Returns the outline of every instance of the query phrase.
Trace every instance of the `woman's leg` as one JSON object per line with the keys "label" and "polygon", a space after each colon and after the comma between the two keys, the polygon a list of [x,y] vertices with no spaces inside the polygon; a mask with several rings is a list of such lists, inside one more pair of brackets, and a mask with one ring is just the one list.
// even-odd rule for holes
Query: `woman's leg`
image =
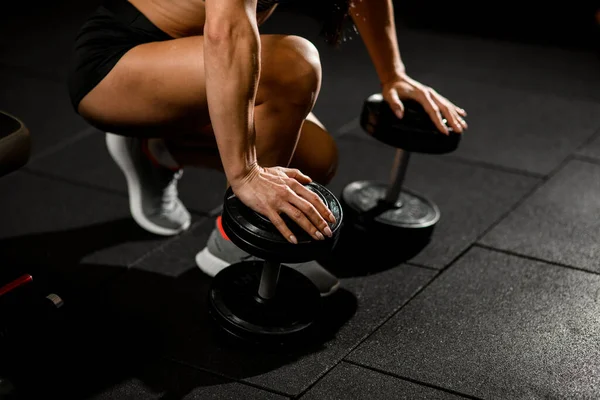
{"label": "woman's leg", "polygon": [[[125,54],[103,81],[82,100],[79,106],[79,113],[92,124],[103,130],[134,137],[157,137],[172,141],[197,139],[210,147],[216,147],[213,132],[205,127],[210,123],[206,95],[202,35],[168,41],[148,43],[136,47]],[[321,73],[318,53],[314,45],[299,36],[263,35],[261,39],[262,59],[261,74],[256,101],[255,118],[257,154],[264,166],[288,164],[297,142],[301,125],[313,106],[320,88]],[[196,160],[193,165],[202,166],[202,160]]]}
{"label": "woman's leg", "polygon": [[[303,124],[300,132],[300,136],[289,166],[300,170],[317,182],[325,185],[329,183],[336,173],[338,164],[338,150],[334,139],[314,114],[310,113]],[[168,142],[169,151],[181,165],[189,165],[201,159],[204,166],[221,171],[223,170],[218,151],[215,144],[209,144],[191,138],[187,140],[173,140]],[[212,132],[209,125],[205,128],[207,133]]]}
{"label": "woman's leg", "polygon": [[[153,151],[143,151],[146,142],[138,138],[144,137],[163,138],[179,165],[212,166],[219,160],[214,133],[205,127],[210,124],[205,89],[203,51],[203,37],[197,36],[162,42],[156,42],[137,46],[124,55],[109,74],[81,102],[78,110],[93,125],[118,135],[107,135],[107,144],[111,154],[126,176],[130,195],[130,207],[134,219],[145,229],[158,234],[169,235],[175,234],[189,227],[190,216],[177,197],[176,182],[180,175],[152,164],[145,155]],[[264,35],[262,41],[262,66],[255,111],[256,142],[258,159],[262,166],[288,165],[297,143],[300,128],[306,116],[312,108],[320,87],[321,72],[317,49],[309,42],[296,36]],[[199,146],[188,146],[195,141]],[[156,146],[147,146],[146,150],[150,150]]]}
{"label": "woman's leg", "polygon": [[[162,138],[174,159],[183,165],[210,166],[216,164],[218,154],[214,134],[211,130],[205,90],[202,37],[190,37],[166,42],[152,43],[138,46],[125,55],[106,78],[80,103],[80,113],[89,121],[102,129],[136,137],[153,137]],[[313,139],[323,133],[310,125],[300,131],[317,98],[321,80],[320,62],[316,48],[309,42],[297,36],[262,36],[262,65],[255,110],[256,145],[258,161],[263,166],[288,165],[297,146],[303,158],[311,155],[309,147],[303,143],[302,136]],[[213,275],[223,268],[248,256],[228,240],[219,229],[214,229],[206,248],[196,256],[197,265],[207,274]],[[295,266],[318,286],[323,294],[331,294],[339,285],[338,280],[315,262]],[[154,181],[148,179],[137,186],[146,187],[153,185]],[[120,138],[131,143],[134,139]]]}

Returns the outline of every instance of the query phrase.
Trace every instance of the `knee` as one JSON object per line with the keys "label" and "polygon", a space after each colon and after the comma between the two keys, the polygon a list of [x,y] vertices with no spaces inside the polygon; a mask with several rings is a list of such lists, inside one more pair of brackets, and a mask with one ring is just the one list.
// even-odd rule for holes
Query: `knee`
{"label": "knee", "polygon": [[296,104],[301,105],[310,104],[311,108],[317,98],[321,85],[322,72],[320,59],[318,50],[311,42],[301,37],[289,35],[291,36],[284,36],[277,40],[276,49],[275,65],[272,66],[275,72],[273,82],[273,88],[287,100]]}

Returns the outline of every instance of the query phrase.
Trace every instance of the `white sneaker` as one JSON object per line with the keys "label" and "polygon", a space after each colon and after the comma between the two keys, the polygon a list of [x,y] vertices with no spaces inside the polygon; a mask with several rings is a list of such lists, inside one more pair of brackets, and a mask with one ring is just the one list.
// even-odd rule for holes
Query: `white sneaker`
{"label": "white sneaker", "polygon": [[150,160],[143,150],[143,139],[121,136],[114,134],[106,133],[106,144],[110,154],[125,176],[128,188],[130,209],[133,218],[142,228],[154,234],[166,236],[175,235],[189,228],[191,224],[191,215],[178,198],[177,183],[183,173],[182,169],[175,171],[157,165]]}
{"label": "white sneaker", "polygon": [[[198,266],[203,272],[212,277],[229,265],[242,261],[252,260],[256,258],[245,252],[238,247],[226,237],[220,226],[220,216],[217,220],[217,226],[210,235],[206,247],[196,255],[196,262]],[[339,280],[315,261],[305,262],[307,263],[293,264],[285,264],[301,273],[311,280],[317,287],[323,297],[329,296],[337,291],[340,285]]]}

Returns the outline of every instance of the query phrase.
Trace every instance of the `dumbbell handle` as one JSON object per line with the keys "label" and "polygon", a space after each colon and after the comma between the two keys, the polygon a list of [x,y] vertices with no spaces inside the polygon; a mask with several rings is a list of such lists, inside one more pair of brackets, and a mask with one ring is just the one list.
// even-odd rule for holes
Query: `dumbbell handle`
{"label": "dumbbell handle", "polygon": [[262,271],[260,283],[258,293],[261,298],[267,300],[272,299],[275,295],[281,266],[279,262],[274,262],[265,260]]}
{"label": "dumbbell handle", "polygon": [[396,152],[392,169],[391,179],[384,201],[390,205],[396,204],[399,200],[405,177],[410,157],[410,153],[401,149],[397,149]]}

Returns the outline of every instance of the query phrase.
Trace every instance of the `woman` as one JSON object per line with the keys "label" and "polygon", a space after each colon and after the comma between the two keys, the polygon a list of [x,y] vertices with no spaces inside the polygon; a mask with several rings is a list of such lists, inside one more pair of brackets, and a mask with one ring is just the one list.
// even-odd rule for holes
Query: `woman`
{"label": "woman", "polygon": [[[277,6],[275,0],[109,0],[88,19],[77,37],[69,85],[73,106],[89,123],[108,133],[106,139],[109,152],[127,179],[131,213],[141,227],[156,234],[174,235],[190,227],[190,215],[177,196],[177,182],[185,165],[222,168],[235,194],[248,206],[267,217],[292,244],[297,241],[279,215],[286,214],[319,241],[331,234],[327,224],[333,217],[324,204],[302,185],[313,180],[326,185],[334,175],[337,164],[337,150],[333,139],[312,112],[321,84],[321,67],[317,50],[311,42],[297,36],[259,35],[258,26],[272,14]],[[328,41],[339,43],[342,24],[347,15],[351,17],[367,47],[381,82],[383,95],[401,118],[403,110],[401,99],[414,98],[422,104],[441,131],[446,132],[442,115],[458,133],[466,129],[465,112],[431,89],[410,78],[406,73],[398,50],[391,0],[358,0],[351,7],[347,0],[321,0],[320,5],[332,18],[326,26]],[[248,256],[228,241],[218,221],[206,248],[196,257],[200,269],[212,276],[226,266]],[[315,282],[323,295],[331,294],[338,286],[337,279],[314,262],[295,266]]]}

